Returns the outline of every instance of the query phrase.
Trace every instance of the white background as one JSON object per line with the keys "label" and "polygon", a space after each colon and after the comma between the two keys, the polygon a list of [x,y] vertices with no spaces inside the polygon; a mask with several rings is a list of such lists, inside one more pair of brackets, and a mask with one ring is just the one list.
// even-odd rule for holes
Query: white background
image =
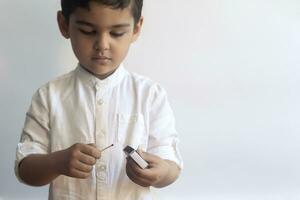
{"label": "white background", "polygon": [[[180,178],[176,183],[166,188],[154,191],[157,199],[250,200],[300,200],[300,130],[298,121],[300,117],[300,95],[299,91],[300,79],[300,0],[188,0],[184,1],[166,0],[150,0],[145,2],[144,12],[145,20],[143,32],[139,41],[133,45],[126,61],[126,65],[128,69],[150,77],[159,82],[166,88],[177,119],[177,126],[181,139],[181,148],[185,166]],[[23,0],[0,0],[0,109],[1,137],[0,154],[0,199],[47,199],[47,187],[38,188],[26,186],[17,182],[13,172],[13,167],[16,147],[32,95],[39,86],[61,74],[72,70],[76,64],[69,42],[60,36],[56,23],[56,12],[59,8],[59,1]]]}

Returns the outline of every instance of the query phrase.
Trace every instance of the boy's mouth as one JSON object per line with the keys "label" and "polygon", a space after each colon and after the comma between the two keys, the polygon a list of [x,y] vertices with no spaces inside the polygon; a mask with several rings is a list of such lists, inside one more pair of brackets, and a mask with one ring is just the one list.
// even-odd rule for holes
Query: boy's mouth
{"label": "boy's mouth", "polygon": [[104,56],[95,56],[91,58],[94,60],[111,60],[111,58]]}
{"label": "boy's mouth", "polygon": [[112,59],[108,57],[104,56],[94,56],[93,58],[92,56],[92,61],[100,65],[106,65],[110,63]]}

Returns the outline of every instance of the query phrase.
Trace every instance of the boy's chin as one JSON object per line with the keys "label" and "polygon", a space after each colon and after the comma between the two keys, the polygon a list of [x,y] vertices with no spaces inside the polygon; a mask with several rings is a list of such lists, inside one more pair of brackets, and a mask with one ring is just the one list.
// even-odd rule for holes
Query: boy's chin
{"label": "boy's chin", "polygon": [[114,72],[117,68],[117,66],[106,65],[102,65],[96,64],[98,65],[93,64],[93,65],[84,66],[83,64],[83,67],[91,73],[95,75],[100,77],[104,77],[108,76]]}

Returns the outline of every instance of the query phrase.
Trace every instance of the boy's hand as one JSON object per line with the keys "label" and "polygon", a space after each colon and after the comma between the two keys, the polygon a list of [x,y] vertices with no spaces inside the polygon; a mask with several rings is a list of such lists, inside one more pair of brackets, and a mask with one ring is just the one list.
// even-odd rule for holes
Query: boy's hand
{"label": "boy's hand", "polygon": [[56,168],[60,174],[76,178],[80,178],[83,179],[89,177],[94,165],[95,165],[97,158],[98,160],[101,156],[101,151],[96,148],[94,144],[84,144],[78,143],[73,145],[67,149],[57,152],[55,158]]}
{"label": "boy's hand", "polygon": [[135,183],[144,187],[154,186],[156,187],[160,187],[167,177],[169,173],[170,166],[168,162],[164,160],[157,156],[144,152],[139,151],[140,156],[149,164],[147,168],[145,169],[141,169],[131,158],[127,158],[126,171],[127,174],[130,179]]}

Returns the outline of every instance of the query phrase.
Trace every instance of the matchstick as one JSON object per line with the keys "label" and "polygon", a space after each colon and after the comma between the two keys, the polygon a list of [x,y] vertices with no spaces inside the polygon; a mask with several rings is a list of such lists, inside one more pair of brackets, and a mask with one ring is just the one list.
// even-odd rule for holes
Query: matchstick
{"label": "matchstick", "polygon": [[115,145],[113,144],[110,145],[106,147],[99,151],[101,151],[102,152],[107,149]]}

